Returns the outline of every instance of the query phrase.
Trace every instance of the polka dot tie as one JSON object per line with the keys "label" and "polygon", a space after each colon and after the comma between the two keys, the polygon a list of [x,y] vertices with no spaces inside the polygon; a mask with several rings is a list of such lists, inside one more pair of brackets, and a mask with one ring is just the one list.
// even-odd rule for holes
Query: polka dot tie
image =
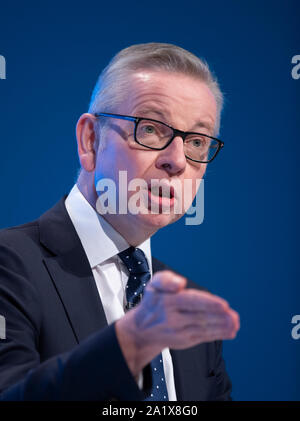
{"label": "polka dot tie", "polygon": [[[126,287],[126,300],[127,298],[126,310],[130,309],[137,305],[142,298],[144,289],[151,276],[148,264],[145,256],[142,250],[131,246],[124,251],[118,254],[119,256],[126,266],[129,272],[129,278]],[[168,397],[163,366],[162,354],[160,353],[151,361],[152,387],[149,397],[144,400],[148,401],[167,401]]]}

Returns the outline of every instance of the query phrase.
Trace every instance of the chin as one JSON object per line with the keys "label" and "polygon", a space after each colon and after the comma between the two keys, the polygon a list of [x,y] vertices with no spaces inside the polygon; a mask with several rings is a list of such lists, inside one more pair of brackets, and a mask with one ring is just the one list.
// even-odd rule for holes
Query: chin
{"label": "chin", "polygon": [[182,215],[166,214],[161,213],[157,214],[140,214],[136,215],[136,216],[143,225],[145,225],[150,228],[155,228],[153,229],[157,230],[173,223],[177,221]]}

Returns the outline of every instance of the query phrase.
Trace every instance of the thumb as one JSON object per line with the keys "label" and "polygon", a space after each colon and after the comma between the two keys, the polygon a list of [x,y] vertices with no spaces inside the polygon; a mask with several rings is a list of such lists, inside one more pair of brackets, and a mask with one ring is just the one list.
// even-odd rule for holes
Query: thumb
{"label": "thumb", "polygon": [[169,270],[160,271],[155,273],[148,285],[158,291],[165,292],[171,292],[176,293],[185,288],[187,282],[185,278]]}

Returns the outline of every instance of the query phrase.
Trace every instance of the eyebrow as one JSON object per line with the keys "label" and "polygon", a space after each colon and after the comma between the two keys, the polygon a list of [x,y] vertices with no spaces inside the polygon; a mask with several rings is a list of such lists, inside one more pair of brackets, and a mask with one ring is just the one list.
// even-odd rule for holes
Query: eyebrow
{"label": "eyebrow", "polygon": [[[143,108],[138,112],[138,116],[143,118],[143,114],[155,114],[160,118],[162,118],[162,122],[166,123],[167,125],[168,118],[165,117],[169,115],[169,113],[168,112],[157,109],[149,108]],[[211,124],[202,121],[198,121],[194,126],[195,127],[205,128],[212,132],[213,132],[213,128]],[[189,130],[187,131],[193,131],[193,129]]]}
{"label": "eyebrow", "polygon": [[147,114],[151,113],[152,114],[156,114],[156,115],[164,120],[166,121],[166,115],[169,114],[165,112],[161,110],[161,111],[158,109],[146,108],[142,108],[138,113],[140,117],[143,117],[143,114]]}

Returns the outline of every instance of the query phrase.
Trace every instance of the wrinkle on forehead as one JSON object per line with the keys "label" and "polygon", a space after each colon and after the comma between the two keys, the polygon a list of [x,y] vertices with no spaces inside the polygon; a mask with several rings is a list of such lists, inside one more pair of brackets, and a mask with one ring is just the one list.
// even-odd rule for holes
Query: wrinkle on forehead
{"label": "wrinkle on forehead", "polygon": [[[214,128],[216,117],[216,102],[214,97],[208,86],[204,82],[186,75],[178,74],[172,74],[165,72],[157,72],[142,71],[133,75],[133,80],[131,86],[130,92],[125,105],[124,114],[129,112],[133,115],[142,116],[141,112],[146,109],[149,113],[157,111],[165,116],[164,122],[182,130],[190,130],[199,122],[203,122],[209,129],[212,132]],[[182,125],[180,128],[177,124]]]}

